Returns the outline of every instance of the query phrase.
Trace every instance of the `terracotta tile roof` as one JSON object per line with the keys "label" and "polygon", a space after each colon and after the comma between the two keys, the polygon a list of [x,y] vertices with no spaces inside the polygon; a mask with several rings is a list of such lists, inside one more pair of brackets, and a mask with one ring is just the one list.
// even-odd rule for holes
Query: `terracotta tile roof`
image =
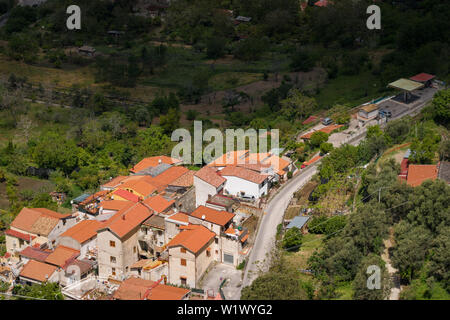
{"label": "terracotta tile roof", "polygon": [[[318,117],[316,116],[311,116],[309,117],[304,121],[301,123],[304,125],[314,122],[318,120]],[[302,5],[305,4],[306,7],[307,3],[306,2],[304,3],[302,3]]]}
{"label": "terracotta tile roof", "polygon": [[78,266],[80,270],[80,274],[83,275],[88,272],[94,268],[94,262],[91,261],[86,259],[81,260],[75,259],[75,260],[67,264],[67,267],[74,265]]}
{"label": "terracotta tile roof", "polygon": [[215,238],[215,233],[211,231],[202,225],[189,225],[187,226],[181,226],[180,228],[182,231],[178,234],[167,244],[167,248],[171,248],[181,246],[185,248],[195,254],[201,251],[211,240]]}
{"label": "terracotta tile roof", "polygon": [[37,248],[34,248],[29,246],[27,247],[19,253],[19,255],[26,258],[31,259],[42,262],[44,262],[46,259],[50,254],[51,253]]}
{"label": "terracotta tile roof", "polygon": [[49,279],[53,273],[59,269],[55,266],[54,266],[41,262],[33,260],[29,260],[25,265],[21,271],[20,274],[21,277],[25,277],[34,280],[42,282],[44,282],[47,280],[46,275]]}
{"label": "terracotta tile roof", "polygon": [[137,195],[133,194],[130,192],[126,190],[121,189],[117,189],[117,190],[113,192],[113,195],[121,196],[120,197],[129,201],[135,202],[135,203],[139,201],[139,197]]}
{"label": "terracotta tile roof", "polygon": [[436,76],[425,73],[420,73],[408,79],[419,82],[426,82],[435,78],[435,77]]}
{"label": "terracotta tile roof", "polygon": [[438,173],[436,165],[415,165],[411,164],[408,169],[407,184],[414,187],[422,184],[422,182],[429,179],[434,180],[437,178],[437,173]]}
{"label": "terracotta tile roof", "polygon": [[209,184],[217,188],[224,183],[225,183],[226,179],[217,174],[217,172],[213,169],[207,166],[206,166],[201,169],[195,173],[195,176],[200,179]]}
{"label": "terracotta tile roof", "polygon": [[269,164],[273,167],[275,172],[276,172],[280,175],[282,175],[286,173],[285,169],[290,165],[290,162],[279,157],[275,155],[273,155],[268,158],[262,161],[265,163]]}
{"label": "terracotta tile roof", "polygon": [[97,231],[108,229],[115,234],[120,238],[124,237],[150,217],[154,212],[148,208],[144,205],[140,203],[136,203],[131,207],[117,213],[112,217],[104,223],[104,225]]}
{"label": "terracotta tile roof", "polygon": [[[222,226],[224,226],[234,218],[235,214],[225,211],[220,211],[204,206],[200,206],[190,214],[190,215],[199,219],[203,220]],[[205,217],[204,219],[201,217]]]}
{"label": "terracotta tile roof", "polygon": [[126,280],[122,282],[120,286],[114,294],[113,298],[120,300],[142,300],[147,290],[151,288],[150,293],[147,298],[149,300],[180,300],[184,298],[190,291],[190,290],[162,284],[156,284],[156,282],[135,277],[131,277]]}
{"label": "terracotta tile roof", "polygon": [[32,235],[22,233],[15,230],[9,229],[5,231],[5,234],[16,238],[21,239],[25,241],[30,241],[30,237],[32,241],[36,237]]}
{"label": "terracotta tile roof", "polygon": [[156,228],[163,230],[165,229],[165,218],[162,216],[156,215],[152,215],[151,217],[146,220],[143,224],[144,225]]}
{"label": "terracotta tile roof", "polygon": [[319,130],[307,133],[307,134],[301,136],[300,138],[305,139],[310,139],[311,137],[314,133],[319,131],[322,132],[329,134],[333,131],[343,126],[344,125],[340,125],[334,124],[336,125],[330,125],[323,128]]}
{"label": "terracotta tile roof", "polygon": [[80,255],[80,251],[64,246],[58,245],[55,249],[45,260],[46,263],[58,266],[62,268],[65,268],[66,264]]}
{"label": "terracotta tile roof", "polygon": [[209,167],[222,167],[230,165],[235,165],[238,163],[244,164],[245,162],[246,157],[248,156],[249,150],[239,150],[235,151],[232,151],[224,154],[208,164]]}
{"label": "terracotta tile roof", "polygon": [[227,166],[219,172],[221,176],[232,176],[240,178],[254,183],[259,184],[261,183],[269,177],[267,175],[263,175],[251,170],[245,168],[234,166]]}
{"label": "terracotta tile roof", "polygon": [[161,192],[170,184],[185,174],[189,171],[187,168],[179,166],[175,166],[177,167],[172,167],[163,172],[157,176],[155,177],[148,177],[151,184],[152,184],[157,187],[157,192]]}
{"label": "terracotta tile roof", "polygon": [[81,244],[97,236],[97,231],[103,223],[96,220],[84,220],[69,229],[60,236],[63,237],[70,237],[75,240]]}
{"label": "terracotta tile roof", "polygon": [[102,201],[99,205],[101,208],[102,206],[104,210],[111,210],[118,211],[130,206],[134,204],[133,203],[132,201],[114,200],[105,200],[107,201]]}
{"label": "terracotta tile roof", "polygon": [[145,204],[155,211],[155,212],[160,213],[164,211],[170,207],[174,202],[175,204],[175,200],[168,201],[163,197],[161,195],[158,195],[151,197],[144,200],[144,204]]}
{"label": "terracotta tile roof", "polygon": [[193,185],[194,176],[196,172],[197,171],[190,170],[184,174],[169,184],[169,185],[177,187],[189,187]]}
{"label": "terracotta tile roof", "polygon": [[310,161],[305,161],[302,166],[302,167],[304,166],[308,166],[318,161],[322,158],[320,155],[316,155],[316,156],[309,160]]}
{"label": "terracotta tile roof", "polygon": [[315,1],[314,5],[320,7],[326,7],[333,2],[326,0],[320,0],[316,2]]}
{"label": "terracotta tile roof", "polygon": [[101,186],[103,187],[110,188],[114,188],[120,185],[121,182],[127,178],[127,176],[119,176],[117,177],[116,177],[106,183]]}
{"label": "terracotta tile roof", "polygon": [[46,236],[50,233],[59,221],[61,219],[66,218],[72,216],[69,214],[62,214],[43,208],[23,208],[11,224],[11,228],[12,227],[28,232],[32,233],[39,234]]}
{"label": "terracotta tile roof", "polygon": [[161,163],[170,164],[177,164],[181,162],[181,160],[165,156],[153,156],[155,157],[151,157],[145,158],[138,163],[130,170],[131,172],[136,173],[142,170],[144,170],[150,167],[155,167],[159,164],[161,159]]}
{"label": "terracotta tile roof", "polygon": [[180,212],[179,212],[167,217],[166,219],[168,220],[172,220],[183,223],[188,223],[189,221],[189,216],[187,214]]}
{"label": "terracotta tile roof", "polygon": [[127,181],[121,184],[118,188],[121,189],[125,190],[126,189],[130,189],[140,194],[145,197],[146,197],[150,195],[155,192],[157,188],[152,184],[147,181],[146,182],[147,178],[148,177],[142,176],[142,178],[137,180],[132,181],[134,180]]}

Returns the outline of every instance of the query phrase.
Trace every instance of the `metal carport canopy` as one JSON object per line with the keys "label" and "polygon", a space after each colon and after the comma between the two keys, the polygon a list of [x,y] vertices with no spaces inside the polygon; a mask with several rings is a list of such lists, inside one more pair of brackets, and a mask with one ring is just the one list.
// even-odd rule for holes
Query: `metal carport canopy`
{"label": "metal carport canopy", "polygon": [[389,84],[388,87],[389,87],[405,91],[411,92],[413,91],[421,88],[424,87],[424,84],[414,81],[403,78]]}

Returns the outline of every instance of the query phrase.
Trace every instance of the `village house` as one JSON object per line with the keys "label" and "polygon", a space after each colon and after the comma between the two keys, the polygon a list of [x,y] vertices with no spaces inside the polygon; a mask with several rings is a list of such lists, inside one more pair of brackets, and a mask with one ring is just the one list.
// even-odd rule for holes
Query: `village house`
{"label": "village house", "polygon": [[189,225],[189,217],[186,213],[178,212],[177,213],[173,213],[173,214],[166,217],[165,218],[165,234],[164,232],[165,239],[165,243],[167,243],[171,241],[180,231],[180,227]]}
{"label": "village house", "polygon": [[117,213],[103,224],[103,225],[97,232],[98,262],[98,271],[100,277],[105,278],[124,279],[128,273],[131,266],[139,260],[138,243],[138,234],[142,223],[148,219],[153,213],[153,211],[141,203],[137,203],[132,206],[124,210]]}
{"label": "village house", "polygon": [[95,220],[83,220],[65,232],[59,237],[57,241],[58,245],[61,245],[66,247],[71,248],[80,252],[80,258],[91,257],[96,257],[97,243],[97,230],[102,226],[102,222]]}
{"label": "village house", "polygon": [[267,175],[260,174],[252,170],[247,169],[242,167],[234,166],[228,166],[220,171],[220,175],[226,179],[224,190],[225,195],[229,194],[238,197],[244,197],[253,199],[257,199],[263,196],[268,194],[268,186],[269,176]]}
{"label": "village house", "polygon": [[172,284],[186,286],[191,288],[195,288],[202,276],[209,266],[213,263],[214,259],[211,253],[214,246],[215,233],[211,231],[207,228],[201,225],[180,226],[181,232],[172,239],[167,245],[169,257],[169,274],[168,281]]}
{"label": "village house", "polygon": [[194,177],[194,181],[196,201],[196,206],[205,205],[206,201],[207,201],[209,196],[214,196],[222,191],[226,181],[225,177],[222,177],[212,168],[206,166],[201,169],[195,173]]}
{"label": "village house", "polygon": [[45,245],[49,248],[51,248],[56,244],[56,240],[58,236],[76,223],[75,218],[69,214],[61,214],[45,208],[23,208],[12,222],[9,229],[5,231],[7,252],[11,254],[14,257],[18,257],[18,253],[28,246],[36,244],[40,246]]}
{"label": "village house", "polygon": [[227,263],[236,266],[242,261],[243,255],[242,250],[245,245],[248,238],[248,231],[244,228],[236,226],[233,220],[236,216],[235,214],[225,211],[221,211],[206,207],[207,206],[199,206],[189,217],[189,223],[203,225],[216,234],[213,254],[214,260],[220,263]]}
{"label": "village house", "polygon": [[45,282],[56,283],[54,282],[59,282],[59,278],[58,267],[41,262],[34,260],[29,260],[25,265],[20,272],[19,277],[19,281],[23,284],[31,285],[34,284],[41,284]]}
{"label": "village house", "polygon": [[147,280],[157,281],[163,277],[167,277],[169,270],[167,261],[164,261],[159,259],[155,260],[151,259],[142,259],[133,264],[130,268],[130,275],[141,278]]}
{"label": "village house", "polygon": [[360,125],[364,125],[368,122],[377,118],[379,113],[379,106],[376,104],[370,104],[360,108],[357,115],[357,118],[360,123]]}
{"label": "village house", "polygon": [[141,161],[134,166],[133,167],[130,171],[132,174],[136,174],[141,171],[147,169],[158,166],[159,165],[163,163],[165,164],[174,165],[178,165],[182,163],[182,161],[181,160],[165,156],[153,156],[155,157],[150,157],[142,159]]}

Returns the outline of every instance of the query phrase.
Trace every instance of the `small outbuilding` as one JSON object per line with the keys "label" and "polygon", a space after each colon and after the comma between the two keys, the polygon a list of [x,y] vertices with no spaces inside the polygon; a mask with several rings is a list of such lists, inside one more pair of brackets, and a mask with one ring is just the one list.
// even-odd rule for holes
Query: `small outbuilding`
{"label": "small outbuilding", "polygon": [[288,230],[294,227],[298,228],[304,234],[308,232],[307,228],[307,224],[310,218],[310,216],[296,216],[290,221],[286,228]]}
{"label": "small outbuilding", "polygon": [[424,87],[424,84],[414,81],[407,79],[402,78],[389,84],[388,87],[400,90],[403,92],[403,102],[407,103],[412,101],[408,101],[408,100],[412,100],[412,92],[416,90],[420,89]]}
{"label": "small outbuilding", "polygon": [[434,75],[429,74],[425,73],[421,73],[409,78],[409,80],[410,80],[421,83],[426,87],[430,87],[432,83],[436,76]]}

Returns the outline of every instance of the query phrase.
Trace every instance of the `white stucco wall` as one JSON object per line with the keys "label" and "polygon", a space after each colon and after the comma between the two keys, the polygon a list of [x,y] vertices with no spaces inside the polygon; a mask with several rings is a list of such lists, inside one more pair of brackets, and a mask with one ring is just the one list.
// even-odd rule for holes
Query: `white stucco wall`
{"label": "white stucco wall", "polygon": [[200,206],[201,205],[205,205],[209,195],[213,196],[213,195],[217,194],[217,189],[213,186],[207,183],[201,179],[195,176],[194,177],[195,194],[196,198],[196,207]]}
{"label": "white stucco wall", "polygon": [[268,186],[267,182],[261,187],[257,184],[247,180],[232,176],[224,176],[227,180],[225,183],[224,192],[225,196],[227,193],[235,196],[239,194],[244,191],[246,196],[253,196],[257,198],[261,197],[263,194],[267,194],[267,186]]}

